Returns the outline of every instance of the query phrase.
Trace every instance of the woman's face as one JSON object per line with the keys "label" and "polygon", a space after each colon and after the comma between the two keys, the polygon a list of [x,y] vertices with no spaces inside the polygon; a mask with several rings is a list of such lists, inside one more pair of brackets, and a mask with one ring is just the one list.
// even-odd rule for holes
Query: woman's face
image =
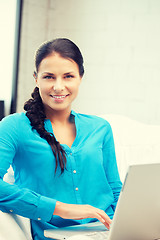
{"label": "woman's face", "polygon": [[53,53],[42,60],[39,66],[38,73],[37,72],[36,82],[37,86],[39,89],[40,95],[45,108],[46,116],[50,115],[53,111],[63,111],[65,110],[70,111],[71,109],[71,104],[72,102],[76,97],[78,93],[79,88],[81,81],[81,77],[79,73],[79,68],[77,64],[77,63],[70,59],[67,59],[62,57],[57,53]]}

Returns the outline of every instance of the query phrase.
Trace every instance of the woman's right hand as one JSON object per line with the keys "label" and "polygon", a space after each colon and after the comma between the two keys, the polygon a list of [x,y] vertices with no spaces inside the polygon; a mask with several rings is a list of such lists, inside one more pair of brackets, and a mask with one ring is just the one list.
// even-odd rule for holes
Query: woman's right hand
{"label": "woman's right hand", "polygon": [[102,210],[94,207],[90,205],[86,205],[68,204],[57,201],[56,204],[55,210],[53,214],[56,215],[57,215],[65,219],[72,219],[79,220],[87,218],[96,218],[105,225],[108,229],[110,228],[111,220],[106,213]]}

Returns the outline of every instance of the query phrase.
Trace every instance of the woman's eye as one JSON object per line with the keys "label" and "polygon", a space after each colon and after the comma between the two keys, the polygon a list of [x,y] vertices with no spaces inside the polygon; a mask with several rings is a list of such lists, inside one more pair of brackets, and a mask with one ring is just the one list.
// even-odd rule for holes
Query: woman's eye
{"label": "woman's eye", "polygon": [[64,77],[69,79],[70,78],[74,78],[74,76],[72,75],[67,75]]}
{"label": "woman's eye", "polygon": [[47,75],[48,76],[44,76],[44,79],[53,79],[53,76]]}

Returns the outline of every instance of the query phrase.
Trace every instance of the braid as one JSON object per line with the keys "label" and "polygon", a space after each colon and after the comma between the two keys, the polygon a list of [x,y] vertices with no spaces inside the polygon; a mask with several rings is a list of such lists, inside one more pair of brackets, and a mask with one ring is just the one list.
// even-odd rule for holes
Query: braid
{"label": "braid", "polygon": [[43,105],[42,100],[39,93],[39,89],[40,88],[36,87],[33,92],[31,96],[33,97],[27,101],[24,105],[24,110],[26,111],[26,115],[29,119],[31,123],[32,129],[36,129],[40,136],[40,137],[46,139],[46,140],[51,147],[52,150],[56,160],[56,163],[55,174],[57,169],[59,162],[59,164],[61,168],[61,174],[63,173],[65,168],[66,168],[66,154],[64,150],[61,146],[59,142],[57,141],[56,140],[53,134],[49,132],[47,132],[44,126],[44,121],[46,117],[44,110],[44,106]]}

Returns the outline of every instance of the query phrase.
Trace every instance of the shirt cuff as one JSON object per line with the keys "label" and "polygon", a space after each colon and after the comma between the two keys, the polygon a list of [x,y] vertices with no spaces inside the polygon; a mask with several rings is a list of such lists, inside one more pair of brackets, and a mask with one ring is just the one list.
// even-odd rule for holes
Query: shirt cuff
{"label": "shirt cuff", "polygon": [[56,200],[54,199],[43,196],[40,196],[39,202],[36,213],[36,219],[40,221],[44,221],[46,222],[50,221],[54,212],[56,204]]}

